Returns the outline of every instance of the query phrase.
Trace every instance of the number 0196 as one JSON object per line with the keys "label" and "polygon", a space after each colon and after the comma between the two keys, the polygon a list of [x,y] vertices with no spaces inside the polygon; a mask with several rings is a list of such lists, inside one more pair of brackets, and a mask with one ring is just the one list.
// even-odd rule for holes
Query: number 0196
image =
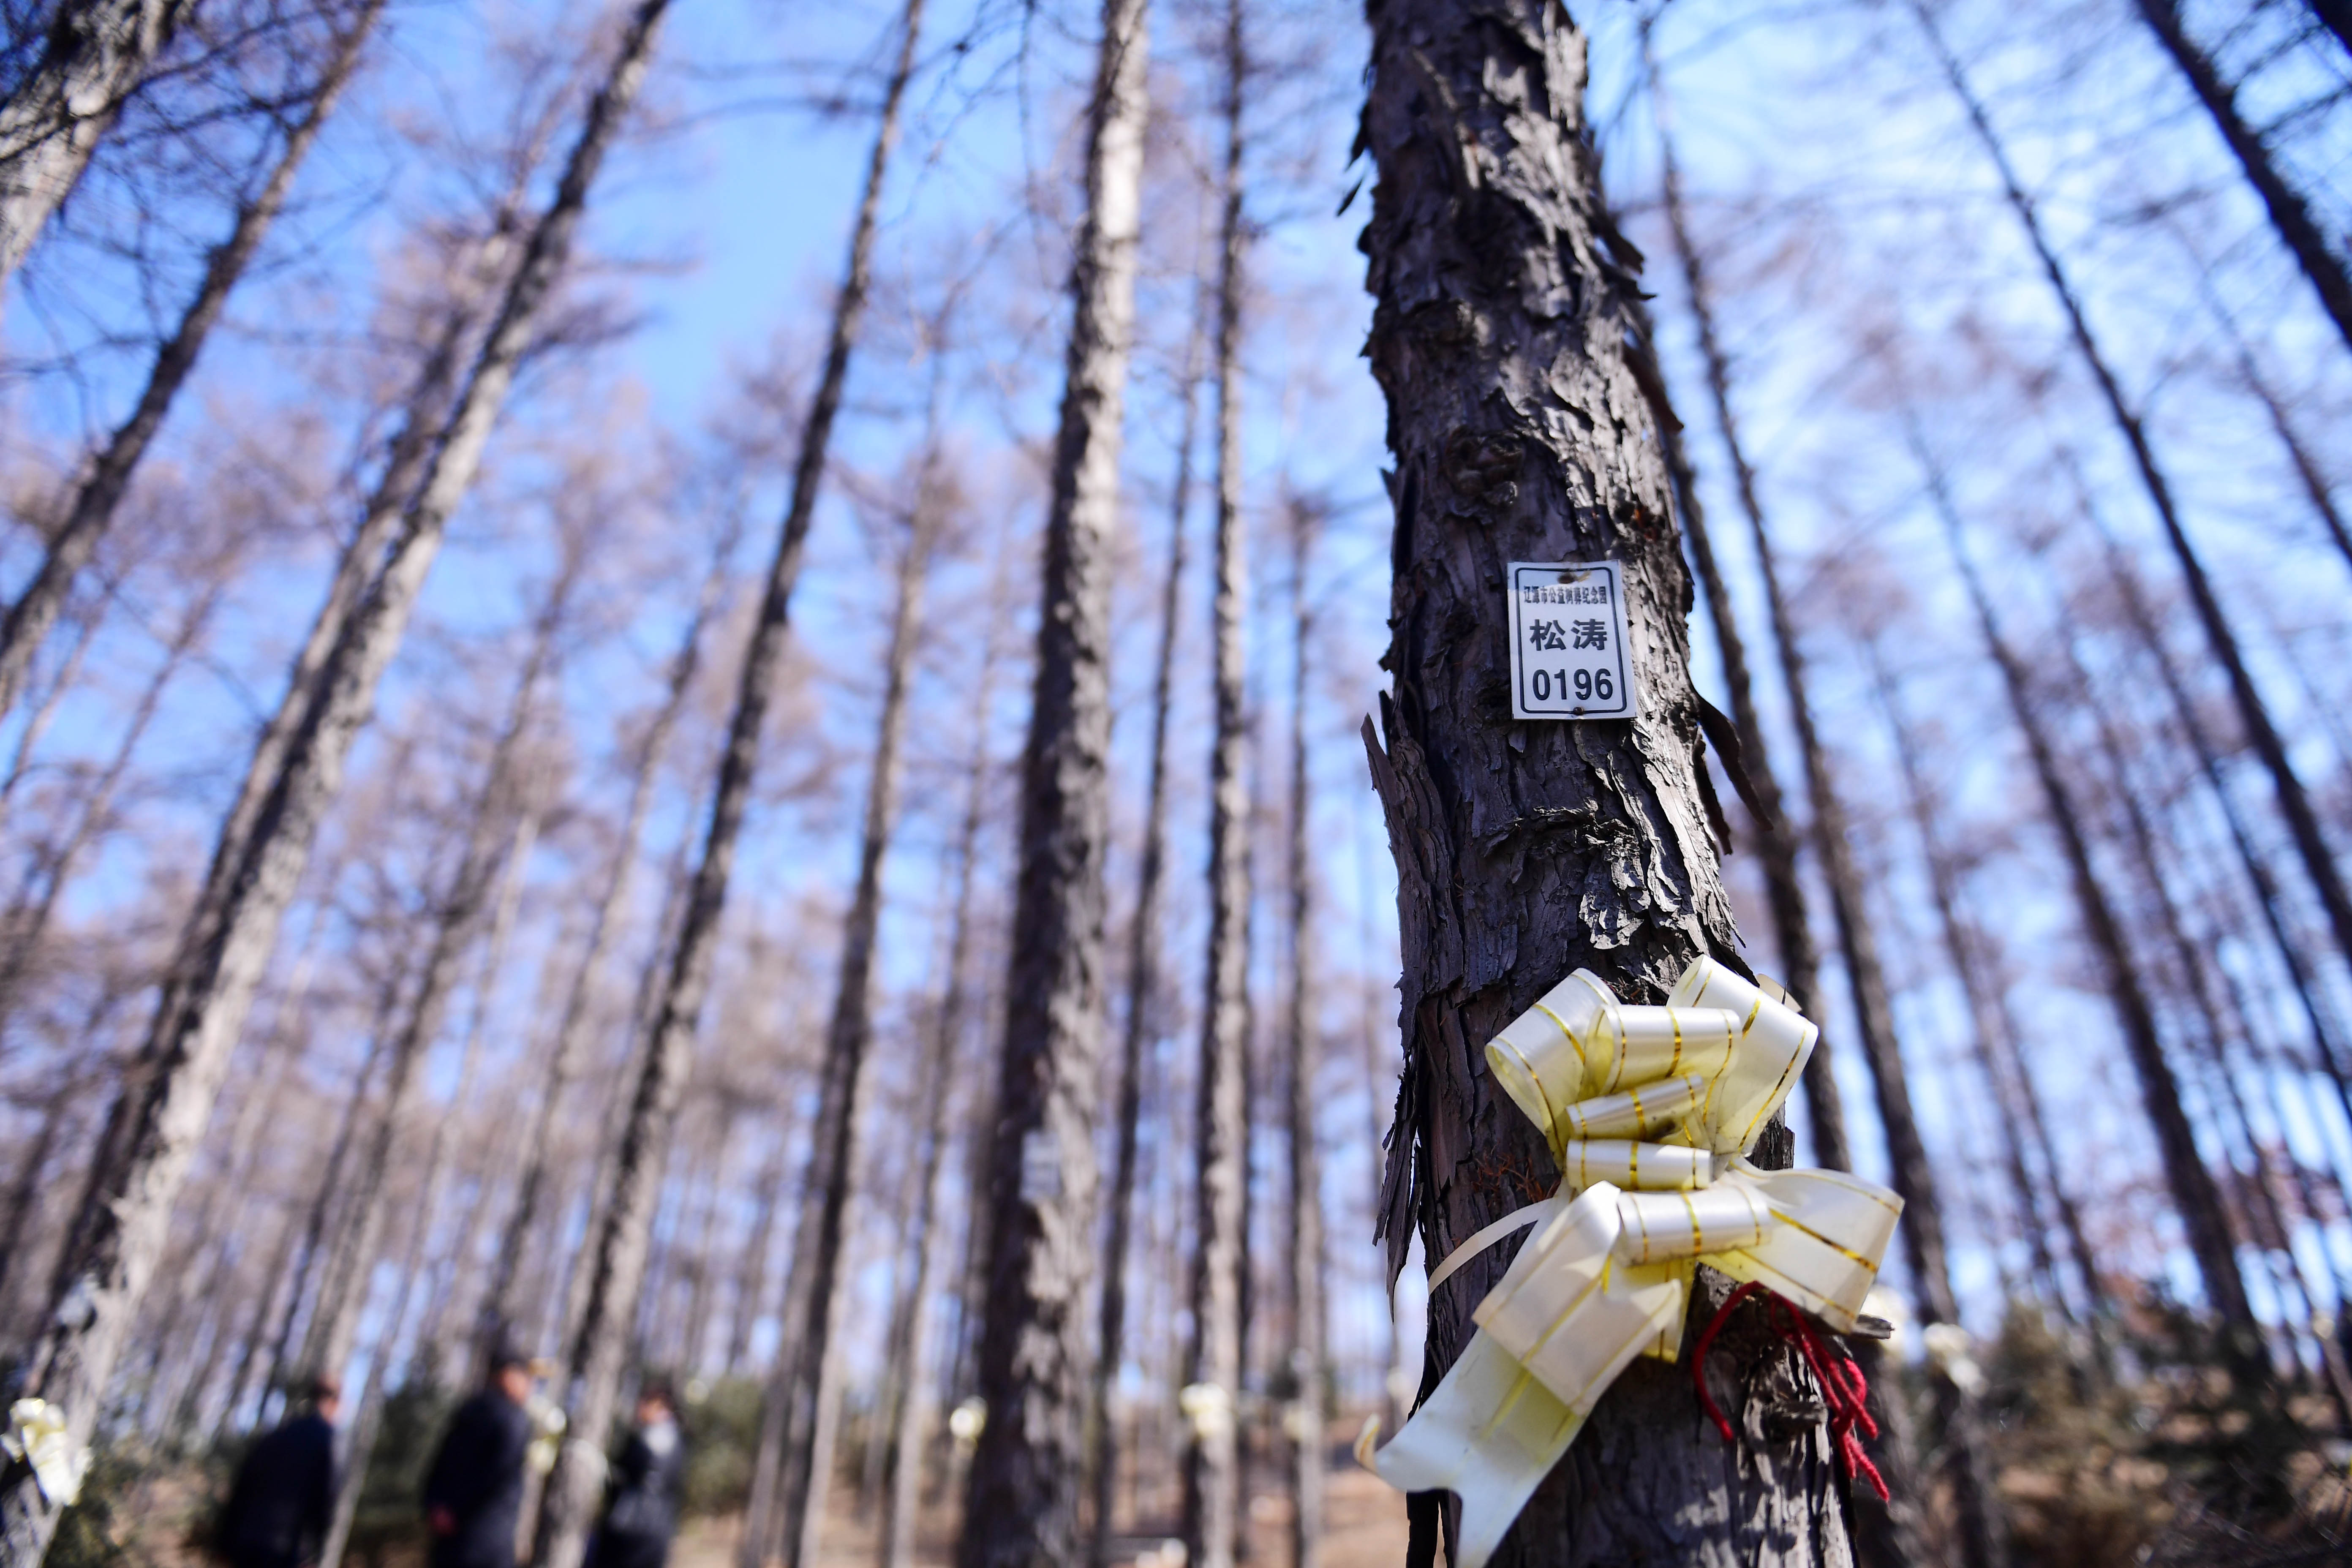
{"label": "number 0196", "polygon": [[1571,693],[1579,702],[1615,703],[1616,689],[1611,672],[1604,668],[1591,669],[1584,668],[1552,670],[1538,668],[1528,677],[1537,701],[1550,701],[1567,699]]}
{"label": "number 0196", "polygon": [[1507,586],[1513,718],[1519,720],[1603,721],[1632,718],[1636,707],[1622,572],[1618,562],[1509,563]]}

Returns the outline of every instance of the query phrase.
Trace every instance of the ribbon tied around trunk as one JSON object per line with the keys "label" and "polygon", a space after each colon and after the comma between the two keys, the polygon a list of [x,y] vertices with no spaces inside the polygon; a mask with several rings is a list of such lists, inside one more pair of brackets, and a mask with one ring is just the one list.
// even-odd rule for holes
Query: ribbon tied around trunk
{"label": "ribbon tied around trunk", "polygon": [[1842,1332],[1853,1331],[1903,1206],[1895,1193],[1846,1174],[1816,1169],[1764,1172],[1746,1158],[1801,1073],[1820,1031],[1780,994],[1701,956],[1687,968],[1664,1006],[1622,1005],[1598,975],[1576,970],[1486,1047],[1488,1068],[1513,1101],[1546,1134],[1563,1180],[1558,1195],[1521,1209],[1469,1237],[1429,1276],[1432,1291],[1480,1251],[1522,1228],[1538,1227],[1472,1315],[1479,1329],[1435,1390],[1385,1447],[1372,1453],[1378,1426],[1367,1426],[1358,1455],[1390,1484],[1406,1491],[1453,1489],[1461,1500],[1459,1568],[1482,1568],[1534,1490],[1570,1445],[1602,1394],[1637,1355],[1675,1360],[1697,1263],[1776,1293]]}
{"label": "ribbon tied around trunk", "polygon": [[89,1463],[89,1454],[72,1440],[65,1411],[57,1405],[36,1396],[15,1400],[9,1409],[5,1429],[0,1431],[0,1453],[29,1468],[43,1496],[55,1507],[68,1507],[76,1500]]}

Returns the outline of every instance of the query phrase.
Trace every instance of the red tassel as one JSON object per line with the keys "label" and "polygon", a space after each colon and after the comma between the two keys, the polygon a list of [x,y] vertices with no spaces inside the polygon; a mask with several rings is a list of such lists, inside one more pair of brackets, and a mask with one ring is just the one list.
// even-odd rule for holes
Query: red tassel
{"label": "red tassel", "polygon": [[1736,1432],[1712,1397],[1705,1378],[1706,1356],[1734,1309],[1753,1295],[1765,1298],[1767,1327],[1801,1356],[1823,1391],[1832,1435],[1841,1465],[1850,1482],[1859,1478],[1867,1483],[1884,1503],[1891,1497],[1885,1480],[1868,1457],[1863,1440],[1878,1436],[1880,1428],[1866,1408],[1868,1384],[1860,1366],[1850,1358],[1825,1346],[1804,1316],[1792,1303],[1751,1281],[1731,1292],[1699,1335],[1691,1361],[1693,1381],[1702,1407],[1727,1442],[1737,1442]]}

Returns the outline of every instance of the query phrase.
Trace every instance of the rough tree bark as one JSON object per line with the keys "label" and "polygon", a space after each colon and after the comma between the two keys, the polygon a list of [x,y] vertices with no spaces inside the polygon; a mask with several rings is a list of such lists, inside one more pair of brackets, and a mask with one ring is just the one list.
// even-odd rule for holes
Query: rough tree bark
{"label": "rough tree bark", "polygon": [[[611,1423],[645,1270],[656,1192],[709,982],[735,851],[758,760],[759,746],[790,626],[790,608],[867,297],[880,203],[919,25],[922,0],[909,0],[902,17],[902,49],[885,97],[819,383],[806,416],[789,500],[740,674],[735,706],[710,792],[710,815],[668,969],[647,1030],[609,1180],[600,1183],[602,1207],[580,1321],[569,1337],[570,1430],[601,1436]],[[538,1568],[579,1568],[603,1483],[601,1450],[593,1439],[566,1443],[538,1521],[533,1558]]]}
{"label": "rough tree bark", "polygon": [[636,748],[630,792],[609,873],[591,921],[586,944],[568,989],[525,1142],[514,1201],[493,1249],[464,1385],[477,1382],[499,1336],[539,1317],[521,1300],[523,1259],[541,1226],[547,1197],[549,1156],[561,1109],[591,1038],[598,984],[622,931],[637,854],[663,757],[685,708],[699,665],[700,641],[718,609],[738,534],[731,525],[722,530],[679,644],[669,663],[664,699]]}
{"label": "rough tree bark", "polygon": [[2132,409],[2088,322],[2082,302],[1958,59],[1951,51],[1924,0],[1913,0],[1913,8],[1943,70],[2003,184],[2005,197],[2026,234],[2082,359],[2131,454],[2152,508],[2157,512],[2206,637],[2227,676],[2236,712],[2251,743],[2271,775],[2279,808],[2325,910],[2339,950],[2352,961],[2352,900],[2313,807],[2247,665],[2233,628],[2180,519],[2170,488],[2137,414]]}
{"label": "rough tree bark", "polygon": [[[1388,400],[1396,475],[1390,692],[1367,746],[1399,870],[1405,1069],[1381,1206],[1393,1273],[1417,1225],[1431,1259],[1556,1183],[1546,1143],[1483,1072],[1477,1048],[1574,966],[1593,968],[1630,1001],[1657,1002],[1695,956],[1740,963],[1696,773],[1700,728],[1683,622],[1689,602],[1638,320],[1634,255],[1608,221],[1584,109],[1585,42],[1559,6],[1536,1],[1373,0],[1373,73],[1361,138],[1379,167],[1366,248],[1376,310],[1367,351]],[[1851,1563],[1826,1434],[1817,1424],[1750,1445],[1727,1445],[1693,1412],[1687,1369],[1640,1361],[1621,1378],[1500,1548],[1499,1564]],[[1617,560],[1623,569],[1639,706],[1629,721],[1524,723],[1510,720],[1504,567],[1513,560]],[[1433,1386],[1470,1335],[1469,1312],[1510,1261],[1505,1246],[1473,1262],[1432,1299],[1423,1388]],[[1803,1382],[1759,1324],[1738,1314],[1717,1342],[1756,1392],[1768,1375]],[[1437,1549],[1438,1499],[1412,1499],[1411,1563],[1428,1563]],[[1705,1275],[1691,1331],[1706,1322],[1723,1281]]]}
{"label": "rough tree bark", "polygon": [[1148,1038],[1154,1037],[1160,981],[1160,895],[1165,863],[1166,759],[1175,644],[1187,552],[1185,531],[1191,495],[1199,390],[1196,361],[1198,318],[1182,372],[1181,414],[1171,504],[1169,555],[1163,581],[1152,700],[1151,736],[1136,899],[1129,937],[1129,958],[1120,1051],[1113,1173],[1110,1185],[1095,1363],[1089,1393],[1087,1471],[1091,1485],[1094,1531],[1091,1561],[1096,1568],[1108,1568],[1116,1481],[1120,1460],[1109,1394],[1125,1353],[1127,1304],[1126,1273],[1132,1242],[1134,1196],[1138,1175],[1144,1051]]}
{"label": "rough tree bark", "polygon": [[1191,1434],[1185,1452],[1182,1531],[1190,1563],[1203,1568],[1233,1568],[1244,1505],[1239,1409],[1244,1363],[1244,1278],[1249,1155],[1249,1022],[1246,1002],[1253,813],[1247,774],[1245,595],[1249,575],[1243,502],[1240,395],[1244,266],[1247,239],[1244,208],[1243,100],[1246,79],[1243,4],[1227,0],[1223,41],[1225,155],[1223,174],[1214,372],[1218,404],[1215,541],[1212,600],[1213,737],[1210,773],[1207,943],[1193,1135],[1197,1157],[1194,1253],[1189,1294],[1192,1337],[1187,1350],[1184,1396]]}
{"label": "rough tree bark", "polygon": [[[200,1140],[230,1055],[326,810],[339,791],[348,749],[373,708],[375,689],[400,640],[451,514],[468,489],[542,303],[564,264],[593,179],[641,83],[666,0],[642,0],[630,13],[612,73],[594,96],[555,193],[538,221],[380,576],[338,641],[234,866],[223,866],[225,894],[191,924],[150,1035],[116,1101],[58,1276],[49,1323],[29,1359],[23,1387],[64,1409],[71,1442],[86,1445],[132,1318],[160,1255],[173,1203]],[[0,1485],[0,1568],[33,1568],[46,1551],[61,1511],[24,1472]]]}
{"label": "rough tree bark", "polygon": [[2330,246],[2301,194],[2295,191],[2274,163],[2259,132],[2246,121],[2238,105],[2235,88],[2223,79],[2214,60],[2189,36],[2179,0],[2136,0],[2140,16],[2175,63],[2263,202],[2280,240],[2295,258],[2348,346],[2352,346],[2352,278]]}
{"label": "rough tree bark", "polygon": [[[354,70],[386,0],[365,0],[337,37],[301,119],[288,132],[283,148],[260,189],[240,205],[230,236],[209,252],[202,279],[172,335],[159,347],[135,409],[87,463],[62,520],[47,539],[44,558],[29,582],[0,617],[0,717],[13,710],[22,694],[34,656],[62,612],[69,592],[110,526],[134,473],[202,353],[206,340],[285,202],[297,174]],[[0,194],[0,268],[4,268],[8,221],[5,194]],[[0,110],[0,139],[6,138],[5,110]]]}
{"label": "rough tree bark", "polygon": [[[1785,986],[1805,1007],[1821,1008],[1820,960],[1799,865],[1797,832],[1789,821],[1755,697],[1735,607],[1720,572],[1694,483],[1679,486],[1683,531],[1706,601],[1728,691],[1742,763],[1759,806],[1752,826]],[[1671,141],[1660,129],[1664,205],[1706,370],[1712,408],[1741,506],[1754,533],[1762,536],[1760,502],[1730,402],[1728,363],[1717,330],[1712,295],[1700,254],[1689,233],[1678,168]],[[1825,1168],[1851,1170],[1852,1159],[1839,1090],[1824,1037],[1818,1041],[1802,1085],[1813,1157]],[[1769,555],[1760,565],[1767,583],[1778,590]],[[1671,463],[1678,442],[1667,449]]]}
{"label": "rough tree bark", "polygon": [[793,1285],[799,1321],[783,1327],[797,1353],[769,1397],[785,1400],[790,1415],[782,1491],[785,1568],[814,1568],[837,1424],[837,1361],[834,1343],[846,1293],[842,1279],[842,1254],[854,1220],[860,1127],[866,1099],[866,1062],[871,1047],[873,976],[885,866],[897,822],[907,696],[920,632],[926,577],[944,510],[934,447],[926,464],[897,573],[896,603],[885,659],[885,686],[866,794],[855,892],[847,921],[805,1174],[802,1234],[809,1237]]}
{"label": "rough tree bark", "polygon": [[14,273],[58,205],[70,194],[122,105],[194,6],[196,0],[68,0],[56,9],[38,63],[0,106],[0,283]]}
{"label": "rough tree bark", "polygon": [[2081,809],[2061,770],[2055,747],[2033,703],[2024,665],[2000,631],[1990,597],[1966,548],[1963,527],[1939,468],[1922,451],[1930,492],[1972,604],[1981,636],[2002,677],[2004,688],[2071,874],[2084,928],[2099,962],[2158,1143],[2168,1188],[2210,1306],[2221,1321],[2223,1354],[2231,1374],[2250,1391],[2269,1386],[2272,1373],[2242,1277],[2221,1192],[2198,1149],[2178,1082],[2158,1033],[2154,1012],[2129,951],[2120,920],[2093,862]]}
{"label": "rough tree bark", "polygon": [[1288,1104],[1290,1245],[1287,1267],[1293,1320],[1287,1364],[1296,1393],[1286,1425],[1291,1447],[1292,1568],[1319,1568],[1324,1521],[1325,1457],[1323,1407],[1325,1361],[1324,1247],[1318,1134],[1318,1069],[1321,1057],[1312,921],[1314,872],[1309,857],[1312,794],[1306,720],[1313,614],[1306,588],[1316,519],[1313,507],[1295,499],[1289,510],[1292,532],[1293,663],[1290,804],[1287,848],[1292,973],[1285,1029]]}
{"label": "rough tree bark", "polygon": [[1132,325],[1148,64],[1145,0],[1104,0],[1097,68],[1088,114],[1085,215],[1076,239],[1070,289],[1074,306],[1045,542],[1037,668],[1023,768],[1019,866],[1003,1049],[986,1163],[985,1309],[975,1361],[988,1418],[970,1468],[958,1568],[1059,1568],[1083,1560],[1087,1546],[1079,1531],[1089,1358],[1087,1310],[1096,1260],[1097,1163],[1107,787],[1108,618],[1123,405]]}

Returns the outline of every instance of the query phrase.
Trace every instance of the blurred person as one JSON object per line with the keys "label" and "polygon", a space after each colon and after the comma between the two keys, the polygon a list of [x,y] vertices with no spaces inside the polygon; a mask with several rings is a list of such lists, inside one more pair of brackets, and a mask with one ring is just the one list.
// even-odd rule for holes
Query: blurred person
{"label": "blurred person", "polygon": [[315,1560],[331,1520],[336,1493],[334,1423],[340,1411],[341,1385],[333,1376],[323,1374],[311,1381],[301,1410],[256,1442],[238,1467],[219,1522],[219,1551],[235,1568],[296,1568]]}
{"label": "blurred person", "polygon": [[428,1470],[423,1496],[430,1542],[430,1568],[515,1568],[517,1537],[523,1498],[526,1456],[535,1429],[526,1407],[533,1387],[533,1370],[529,1357],[503,1347],[493,1360],[487,1384],[457,1409]]}
{"label": "blurred person", "polygon": [[615,1463],[589,1568],[664,1568],[677,1528],[685,1463],[684,1445],[676,1417],[675,1400],[667,1384],[650,1381],[639,1392],[633,1427]]}

